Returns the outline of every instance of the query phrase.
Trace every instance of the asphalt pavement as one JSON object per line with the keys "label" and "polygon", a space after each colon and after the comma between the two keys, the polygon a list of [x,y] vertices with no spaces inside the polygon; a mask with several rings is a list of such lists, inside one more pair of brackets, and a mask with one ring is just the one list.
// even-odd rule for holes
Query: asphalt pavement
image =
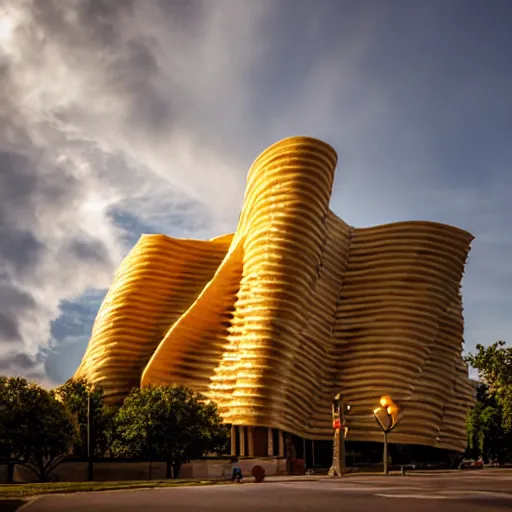
{"label": "asphalt pavement", "polygon": [[22,506],[19,510],[25,512],[58,512],[62,511],[93,512],[186,511],[231,512],[294,511],[365,512],[372,509],[381,512],[439,512],[512,511],[512,471],[498,470],[425,474],[414,474],[403,476],[374,476],[356,475],[338,479],[331,479],[324,477],[305,477],[301,479],[268,479],[262,484],[249,483],[195,487],[162,488],[127,491],[108,491],[42,496]]}

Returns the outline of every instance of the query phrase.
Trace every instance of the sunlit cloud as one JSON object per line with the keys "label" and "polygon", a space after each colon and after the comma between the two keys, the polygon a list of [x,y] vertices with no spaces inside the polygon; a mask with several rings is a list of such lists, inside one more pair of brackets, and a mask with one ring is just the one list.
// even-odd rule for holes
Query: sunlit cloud
{"label": "sunlit cloud", "polygon": [[[4,0],[0,15],[0,111],[0,233],[4,246],[13,249],[0,254],[0,297],[7,304],[0,319],[0,354],[46,354],[54,375],[72,375],[86,341],[102,292],[74,311],[85,292],[107,288],[122,257],[143,231],[204,238],[234,230],[242,203],[247,169],[261,150],[282,137],[300,134],[320,137],[333,145],[340,155],[331,208],[350,223],[361,226],[411,218],[429,219],[458,225],[476,234],[464,283],[467,347],[508,335],[510,327],[503,307],[510,283],[509,262],[512,255],[512,238],[508,231],[510,178],[506,178],[512,159],[507,141],[512,115],[509,92],[512,88],[509,57],[493,36],[508,30],[498,13],[479,5],[466,9],[462,19],[457,4],[438,10],[419,2],[391,3],[320,1],[289,0],[249,2],[234,0],[175,2],[84,0]],[[63,311],[64,321],[52,330]],[[496,27],[491,35],[484,26]]]}

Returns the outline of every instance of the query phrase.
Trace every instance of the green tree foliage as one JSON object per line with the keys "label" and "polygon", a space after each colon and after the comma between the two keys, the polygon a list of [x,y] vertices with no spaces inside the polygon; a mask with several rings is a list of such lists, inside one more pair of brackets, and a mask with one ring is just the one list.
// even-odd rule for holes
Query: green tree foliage
{"label": "green tree foliage", "polygon": [[174,479],[178,477],[181,465],[193,458],[200,457],[210,452],[221,452],[225,450],[228,438],[228,431],[226,426],[222,424],[219,414],[215,405],[204,400],[201,396],[182,386],[150,386],[141,390],[135,388],[125,400],[115,418],[115,426],[117,437],[112,449],[118,456],[146,458],[152,460],[167,461],[167,476],[170,477],[172,466]]}
{"label": "green tree foliage", "polygon": [[73,424],[68,412],[62,403],[55,398],[54,394],[23,378],[13,377],[0,377],[0,457],[15,461],[31,469],[38,477],[40,481],[47,481],[50,473],[68,452],[71,445],[73,434]]}
{"label": "green tree foliage", "polygon": [[488,387],[488,394],[493,397],[501,410],[502,426],[505,430],[512,430],[512,348],[507,348],[505,342],[499,341],[489,346],[477,345],[477,354],[469,354],[466,360],[472,367],[478,370],[480,377]]}
{"label": "green tree foliage", "polygon": [[91,440],[94,457],[105,457],[108,453],[113,434],[112,430],[115,408],[104,405],[104,393],[101,387],[93,387],[84,378],[69,380],[56,390],[56,395],[64,404],[72,416],[75,426],[75,435],[73,441],[72,451],[73,455],[83,458],[87,457],[88,400],[89,392],[91,396]]}
{"label": "green tree foliage", "polygon": [[489,393],[489,389],[486,385],[482,385],[478,390],[477,403],[475,407],[469,412],[467,424],[468,454],[473,458],[482,457],[486,463],[491,461],[502,463],[512,459],[512,430],[504,428],[503,416],[501,407],[494,397]]}

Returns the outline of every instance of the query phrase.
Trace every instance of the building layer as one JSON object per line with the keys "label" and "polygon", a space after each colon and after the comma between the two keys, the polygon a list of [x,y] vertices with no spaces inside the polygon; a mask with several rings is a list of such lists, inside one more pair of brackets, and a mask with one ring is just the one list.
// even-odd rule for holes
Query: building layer
{"label": "building layer", "polygon": [[205,241],[176,239],[161,235],[143,235],[121,265],[96,318],[88,348],[76,374],[102,386],[109,401],[120,402],[134,386],[185,384],[216,401],[227,424],[278,429],[311,439],[331,439],[331,399],[339,391],[350,406],[347,440],[380,441],[382,437],[371,414],[381,395],[390,394],[404,412],[390,442],[422,444],[461,451],[466,447],[466,411],[473,401],[473,392],[462,357],[463,321],[460,285],[472,235],[456,227],[432,222],[408,221],[361,229],[350,226],[328,209],[338,155],[328,144],[312,138],[294,137],[273,144],[256,159],[248,174],[244,203],[236,233]]}

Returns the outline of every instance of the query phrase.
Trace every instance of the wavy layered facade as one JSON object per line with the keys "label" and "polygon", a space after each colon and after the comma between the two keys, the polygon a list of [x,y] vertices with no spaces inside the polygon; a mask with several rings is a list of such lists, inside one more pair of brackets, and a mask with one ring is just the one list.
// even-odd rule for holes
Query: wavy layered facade
{"label": "wavy layered facade", "polygon": [[421,444],[463,451],[465,447],[465,417],[474,395],[462,358],[463,322],[460,285],[472,235],[458,228],[431,222],[403,222],[363,229],[352,228],[328,209],[337,158],[331,146],[312,138],[298,137],[282,140],[262,152],[249,171],[243,208],[236,233],[205,241],[173,239],[162,235],[143,236],[122,264],[99,311],[86,354],[76,374],[103,386],[110,401],[120,401],[133,386],[185,384],[215,400],[227,424],[275,428],[311,439],[330,439],[332,435],[330,408],[332,396],[339,391],[352,406],[348,419],[348,440],[375,441],[382,439],[371,413],[382,394],[389,394],[403,407],[403,416],[392,436],[394,442]]}

